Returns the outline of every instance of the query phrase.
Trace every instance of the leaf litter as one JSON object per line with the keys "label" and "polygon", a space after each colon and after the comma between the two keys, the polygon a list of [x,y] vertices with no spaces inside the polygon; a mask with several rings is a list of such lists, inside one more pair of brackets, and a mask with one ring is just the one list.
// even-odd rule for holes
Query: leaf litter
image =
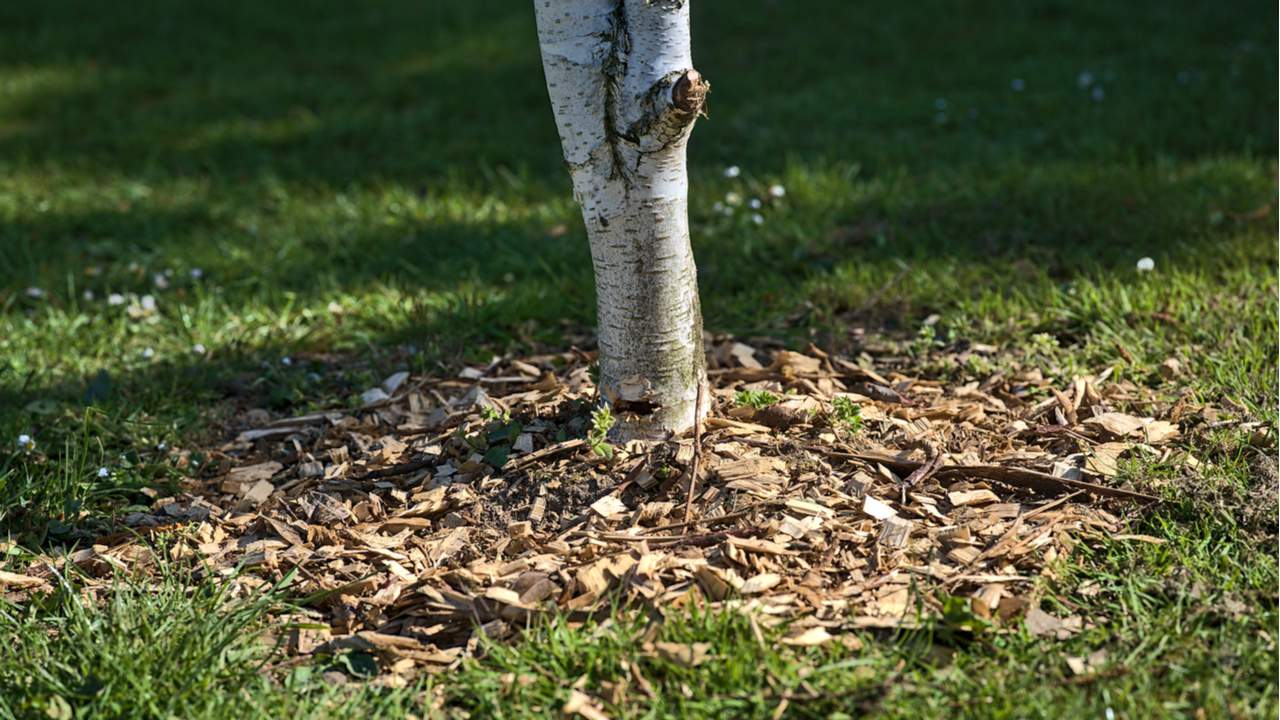
{"label": "leaf litter", "polygon": [[[1185,473],[1196,474],[1204,464],[1170,442],[1191,425],[1216,420],[1212,410],[1154,404],[1149,390],[1102,372],[1057,387],[1036,369],[1006,368],[980,380],[947,381],[911,376],[911,358],[892,354],[846,358],[820,351],[767,350],[722,337],[709,354],[708,416],[695,432],[665,442],[620,444],[604,457],[585,438],[596,398],[591,354],[582,350],[502,359],[443,378],[393,374],[355,409],[273,419],[259,409],[175,497],[157,498],[149,511],[125,518],[131,527],[72,553],[35,562],[22,574],[0,573],[0,591],[19,601],[48,590],[69,561],[98,584],[125,568],[135,574],[158,568],[156,548],[252,589],[269,586],[291,571],[305,612],[280,621],[286,652],[298,657],[354,650],[374,655],[392,682],[450,667],[549,612],[579,620],[627,603],[659,616],[692,603],[747,614],[762,625],[788,624],[782,642],[803,648],[842,638],[852,629],[914,627],[947,611],[954,599],[995,629],[1025,627],[1035,635],[1062,639],[1105,618],[1058,617],[1039,609],[1044,580],[1054,578],[1054,562],[1100,536],[1146,540],[1124,532],[1125,518],[1157,500],[1116,483],[1122,456],[1181,460]],[[644,652],[694,666],[708,657],[708,647],[646,642]],[[776,403],[736,404],[743,390],[768,392]],[[590,717],[596,708],[586,697],[565,710]],[[1129,407],[1162,408],[1160,417],[1128,415]],[[149,539],[164,530],[167,545]]]}

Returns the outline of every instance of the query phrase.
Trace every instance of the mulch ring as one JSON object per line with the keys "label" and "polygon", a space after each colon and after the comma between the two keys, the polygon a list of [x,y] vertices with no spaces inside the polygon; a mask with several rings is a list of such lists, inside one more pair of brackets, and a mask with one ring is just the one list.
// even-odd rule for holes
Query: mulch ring
{"label": "mulch ring", "polygon": [[[192,559],[252,591],[295,571],[292,592],[309,598],[307,628],[288,631],[286,648],[296,656],[356,649],[374,654],[393,678],[450,667],[477,648],[478,637],[507,638],[538,615],[558,611],[580,618],[626,601],[661,613],[691,602],[751,613],[760,623],[787,623],[784,642],[799,646],[851,638],[845,629],[915,626],[958,598],[998,629],[1025,624],[1035,633],[1065,637],[1098,618],[1057,617],[1039,610],[1039,595],[1057,560],[1101,536],[1157,541],[1125,534],[1123,517],[1156,500],[1116,485],[1117,467],[1124,457],[1143,456],[1179,464],[1193,476],[1203,463],[1167,441],[1214,423],[1213,409],[1157,401],[1152,390],[1112,379],[1109,370],[1058,386],[1012,359],[985,378],[946,382],[909,376],[912,358],[892,353],[848,359],[810,351],[765,350],[727,339],[710,344],[710,414],[695,438],[604,448],[588,439],[595,388],[588,370],[594,356],[580,351],[496,360],[449,378],[394,375],[366,394],[364,408],[285,418],[250,411],[244,432],[218,450],[178,497],[156,498],[151,511],[127,518],[134,529],[68,556],[88,575],[109,583],[113,568],[155,565],[146,529],[170,529],[169,556]],[[38,591],[65,559],[33,564],[23,592]],[[695,491],[686,509],[686,487],[696,467]],[[964,353],[993,354],[996,349],[972,345]],[[1144,407],[1141,417],[1120,410]]]}

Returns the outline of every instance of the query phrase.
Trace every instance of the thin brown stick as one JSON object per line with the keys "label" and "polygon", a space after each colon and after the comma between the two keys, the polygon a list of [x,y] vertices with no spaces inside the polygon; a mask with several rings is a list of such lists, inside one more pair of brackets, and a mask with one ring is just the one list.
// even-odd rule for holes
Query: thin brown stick
{"label": "thin brown stick", "polygon": [[[774,505],[781,505],[782,501],[769,500],[755,502],[730,513],[703,520],[699,520],[697,524],[703,524],[709,527],[738,519],[762,508]],[[655,526],[648,529],[652,532],[680,529],[696,523],[687,521],[685,522],[671,523]]]}
{"label": "thin brown stick", "polygon": [[1085,490],[1078,490],[1067,495],[1065,495],[1043,505],[1037,507],[1025,513],[1021,517],[1024,519],[1029,519],[1055,508],[1085,493]]}
{"label": "thin brown stick", "polygon": [[937,451],[928,461],[913,471],[901,482],[901,502],[906,506],[907,498],[907,493],[910,488],[914,487],[930,477],[941,467],[943,455],[941,451]]}
{"label": "thin brown stick", "polygon": [[435,465],[439,460],[439,456],[433,455],[426,458],[373,470],[355,479],[357,481],[364,481],[403,475]]}
{"label": "thin brown stick", "polygon": [[705,382],[699,381],[697,388],[695,402],[695,413],[693,454],[690,466],[690,477],[685,506],[684,521],[686,525],[691,522],[693,501],[697,485],[698,476],[700,468],[701,443],[702,439],[702,411],[703,397]]}
{"label": "thin brown stick", "polygon": [[[1164,502],[1159,498],[1145,493],[1107,486],[1081,480],[1073,480],[1023,468],[988,465],[975,465],[953,466],[944,465],[934,470],[934,475],[945,476],[979,477],[1044,493],[1061,493],[1081,491],[1100,496],[1139,501],[1155,504]],[[788,446],[822,454],[827,457],[880,463],[899,472],[913,473],[926,463],[902,458],[887,452],[865,451],[860,453],[836,451],[821,446],[792,444]],[[742,437],[725,437],[726,442],[738,442],[762,448],[776,448],[780,443]]]}
{"label": "thin brown stick", "polygon": [[574,532],[583,536],[609,542],[643,542],[651,544],[688,544],[697,545],[718,542],[730,537],[754,537],[762,534],[761,528],[747,527],[707,533],[672,535],[630,535],[623,533],[608,533],[580,530]]}
{"label": "thin brown stick", "polygon": [[[1154,503],[1161,503],[1160,498],[1140,492],[1106,486],[1086,481],[1063,478],[1037,471],[1012,467],[988,465],[966,465],[962,466],[942,466],[934,472],[939,476],[978,477],[1045,493],[1061,493],[1080,490],[1100,496]],[[818,446],[801,446],[806,450],[822,453],[829,457],[880,463],[900,472],[912,472],[920,468],[924,463],[903,459],[888,453],[869,451],[858,453],[832,451]]]}
{"label": "thin brown stick", "polygon": [[509,461],[503,468],[504,473],[511,473],[535,462],[575,450],[587,444],[585,439],[578,438],[560,442],[537,450]]}

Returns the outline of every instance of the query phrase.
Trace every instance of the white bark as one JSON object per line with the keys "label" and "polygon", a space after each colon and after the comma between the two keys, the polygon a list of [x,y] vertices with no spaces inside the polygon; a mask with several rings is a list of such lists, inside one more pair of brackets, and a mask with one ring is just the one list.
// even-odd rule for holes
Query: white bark
{"label": "white bark", "polygon": [[599,333],[601,395],[619,419],[616,438],[658,438],[688,429],[694,423],[699,388],[706,378],[696,274],[688,231],[686,145],[694,121],[703,108],[708,86],[691,64],[688,0],[534,0],[545,76],[564,153],[589,237],[596,280]]}

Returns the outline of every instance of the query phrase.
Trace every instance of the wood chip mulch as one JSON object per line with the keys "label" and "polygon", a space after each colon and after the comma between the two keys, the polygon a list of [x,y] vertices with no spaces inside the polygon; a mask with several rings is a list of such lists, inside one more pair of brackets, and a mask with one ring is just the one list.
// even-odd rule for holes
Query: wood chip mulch
{"label": "wood chip mulch", "polygon": [[[1152,404],[1149,390],[1112,379],[1110,370],[1056,385],[1016,362],[980,380],[946,382],[909,376],[914,360],[902,354],[848,358],[752,346],[723,338],[710,344],[710,413],[695,437],[601,449],[588,440],[595,389],[590,372],[593,354],[579,351],[498,360],[451,377],[414,377],[399,372],[365,395],[363,408],[279,419],[257,410],[243,417],[248,427],[220,449],[178,497],[157,498],[150,511],[127,518],[134,529],[28,570],[26,591],[49,580],[67,560],[106,582],[114,569],[152,562],[154,530],[168,530],[170,558],[189,558],[251,591],[293,572],[291,592],[307,598],[303,627],[285,631],[288,652],[298,657],[354,649],[370,652],[395,676],[451,667],[477,648],[480,635],[504,639],[541,614],[558,610],[576,618],[630,602],[660,613],[692,602],[748,612],[761,623],[788,623],[784,642],[809,646],[849,637],[845,629],[915,626],[960,597],[974,615],[1000,628],[1023,624],[1035,633],[1065,637],[1092,620],[1051,615],[1039,608],[1040,594],[1058,559],[1099,535],[1154,541],[1125,533],[1124,517],[1156,501],[1117,484],[1124,458],[1143,457],[1178,463],[1192,475],[1202,464],[1173,442],[1188,428],[1214,420],[1184,403]],[[686,493],[694,466],[698,475],[686,520]],[[743,393],[777,402],[742,405]],[[990,355],[997,349],[974,345],[963,352]],[[1149,416],[1121,412],[1146,407]]]}

